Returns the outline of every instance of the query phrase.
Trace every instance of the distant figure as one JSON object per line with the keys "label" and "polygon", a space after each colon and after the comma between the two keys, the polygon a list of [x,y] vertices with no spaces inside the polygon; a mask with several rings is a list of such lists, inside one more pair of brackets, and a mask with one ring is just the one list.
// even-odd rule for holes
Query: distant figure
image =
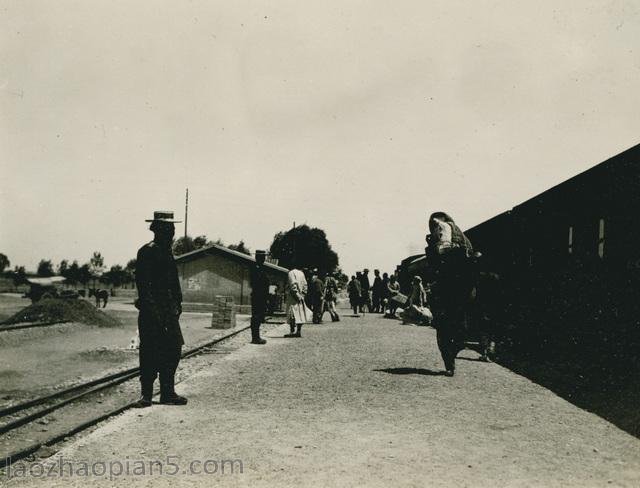
{"label": "distant figure", "polygon": [[387,286],[388,292],[388,318],[395,318],[397,309],[400,304],[394,299],[400,292],[400,286],[395,275],[393,275],[389,278],[389,282]]}
{"label": "distant figure", "polygon": [[305,300],[308,290],[307,281],[303,272],[298,269],[291,269],[288,274],[286,290],[286,303],[289,323],[290,325],[290,334],[286,334],[285,337],[301,337],[301,328],[304,323],[308,323],[311,319],[311,312],[306,308]]}
{"label": "distant figure", "polygon": [[89,297],[95,297],[96,308],[100,308],[100,301],[102,300],[103,304],[102,308],[106,308],[107,302],[108,302],[109,294],[108,290],[102,289],[98,289],[91,288],[89,291]]}
{"label": "distant figure", "polygon": [[313,324],[321,324],[324,311],[324,282],[317,270],[314,270],[312,277],[308,296],[313,314]]}
{"label": "distant figure", "polygon": [[251,269],[251,273],[250,277],[251,283],[251,305],[252,309],[251,316],[251,334],[252,336],[251,343],[261,345],[266,344],[266,341],[260,337],[260,326],[265,321],[267,306],[269,295],[269,281],[264,266],[266,256],[266,252],[258,250],[255,255],[255,262]]}
{"label": "distant figure", "polygon": [[382,276],[382,287],[381,296],[380,309],[381,313],[385,314],[388,305],[388,301],[390,296],[388,287],[389,283],[389,278],[388,273],[384,272]]}
{"label": "distant figure", "polygon": [[472,333],[478,337],[480,348],[480,361],[490,362],[489,356],[495,354],[495,345],[499,331],[499,325],[501,321],[502,312],[505,306],[500,277],[497,273],[478,271],[475,281],[475,295],[472,307]]}
{"label": "distant figure", "polygon": [[361,306],[361,298],[362,294],[361,287],[359,280],[355,276],[351,276],[351,280],[349,282],[347,286],[347,291],[349,296],[350,304],[355,316],[359,316],[358,311]]}
{"label": "distant figure", "polygon": [[184,342],[179,323],[179,318],[182,312],[182,295],[176,266],[172,252],[171,245],[175,232],[174,223],[180,222],[173,219],[173,212],[155,211],[153,219],[146,221],[151,223],[150,229],[154,234],[154,240],[140,248],[137,255],[136,268],[136,281],[138,292],[136,306],[139,310],[138,324],[140,343],[139,348],[141,397],[137,404],[138,408],[152,406],[153,385],[158,374],[160,381],[160,403],[174,405],[186,405],[187,399],[176,394],[174,387],[175,383],[175,375],[181,356],[181,348]]}
{"label": "distant figure", "polygon": [[420,276],[415,276],[412,280],[412,290],[407,302],[406,306],[401,316],[404,324],[410,323],[414,323],[417,325],[428,325],[431,323],[432,319],[431,311],[427,308],[427,294],[422,284],[422,280]]}
{"label": "distant figure", "polygon": [[380,271],[376,269],[374,271],[374,279],[372,287],[372,311],[375,313],[379,313],[381,310],[381,304],[383,292],[382,278],[380,276]]}
{"label": "distant figure", "polygon": [[338,294],[338,283],[335,275],[328,275],[325,281],[324,292],[324,299],[325,307],[330,314],[333,323],[341,320],[337,311],[336,306]]}
{"label": "distant figure", "polygon": [[434,317],[434,325],[437,330],[437,341],[448,376],[453,376],[455,371],[455,358],[464,347],[468,317],[474,284],[473,279],[474,267],[471,259],[473,252],[471,243],[449,215],[443,212],[436,212],[429,217],[429,233],[427,237],[428,246],[426,251],[429,268],[433,274],[432,295],[432,306]]}
{"label": "distant figure", "polygon": [[361,301],[361,312],[364,313],[365,306],[370,313],[372,309],[370,295],[370,283],[368,275],[369,270],[365,268],[360,276],[361,292],[362,290]]}

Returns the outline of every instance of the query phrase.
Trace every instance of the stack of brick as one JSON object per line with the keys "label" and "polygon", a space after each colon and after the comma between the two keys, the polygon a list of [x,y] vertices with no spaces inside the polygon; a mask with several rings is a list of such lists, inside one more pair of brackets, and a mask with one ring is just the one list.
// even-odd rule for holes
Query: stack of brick
{"label": "stack of brick", "polygon": [[236,320],[233,297],[221,296],[216,296],[213,305],[212,319],[211,328],[221,329],[232,328],[236,326]]}

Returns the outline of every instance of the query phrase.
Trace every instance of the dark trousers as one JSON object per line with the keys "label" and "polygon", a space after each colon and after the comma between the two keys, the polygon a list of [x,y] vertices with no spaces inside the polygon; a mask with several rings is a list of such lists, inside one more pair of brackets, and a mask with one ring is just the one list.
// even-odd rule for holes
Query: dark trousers
{"label": "dark trousers", "polygon": [[372,297],[372,302],[373,307],[372,311],[377,313],[380,312],[381,300],[381,296],[376,293],[374,293]]}
{"label": "dark trousers", "polygon": [[264,304],[252,304],[252,312],[250,324],[251,330],[252,340],[260,340],[260,328],[261,324],[265,322],[266,312],[266,303]]}
{"label": "dark trousers", "polygon": [[436,314],[434,322],[437,328],[437,342],[446,370],[451,371],[455,371],[455,360],[459,352],[464,349],[464,344],[466,332],[466,315],[463,309],[459,309],[450,310]]}
{"label": "dark trousers", "polygon": [[318,324],[322,323],[322,318],[324,314],[324,301],[322,300],[315,300],[312,302],[313,322],[313,323]]}
{"label": "dark trousers", "polygon": [[153,395],[153,384],[158,376],[160,381],[161,395],[165,396],[174,394],[175,374],[180,360],[181,352],[181,346],[174,343],[145,344],[145,341],[141,340],[139,349],[140,371],[141,371],[140,378],[142,392],[142,396],[149,398]]}
{"label": "dark trousers", "polygon": [[183,342],[177,318],[171,319],[176,322],[163,323],[169,319],[160,314],[151,312],[140,312],[138,322],[140,343],[139,348],[140,378],[142,394],[145,398],[151,398],[153,391],[153,385],[158,376],[160,381],[161,395],[168,396],[175,394],[174,387],[175,382],[174,378],[181,356],[181,350]]}

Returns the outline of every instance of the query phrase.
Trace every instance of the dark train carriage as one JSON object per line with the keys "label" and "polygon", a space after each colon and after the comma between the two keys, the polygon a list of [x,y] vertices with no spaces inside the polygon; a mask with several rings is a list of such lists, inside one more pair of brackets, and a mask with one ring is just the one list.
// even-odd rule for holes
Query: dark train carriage
{"label": "dark train carriage", "polygon": [[408,257],[402,260],[400,265],[397,268],[398,280],[403,294],[409,294],[411,290],[411,282],[413,277],[417,275],[422,277],[423,279],[426,271],[426,258],[425,254],[416,254]]}
{"label": "dark train carriage", "polygon": [[465,234],[471,242],[475,251],[483,254],[479,264],[481,270],[495,272],[501,276],[506,275],[511,271],[513,263],[513,254],[514,246],[512,228],[511,212],[507,211],[484,222],[466,231]]}
{"label": "dark train carriage", "polygon": [[546,342],[568,342],[595,345],[637,334],[635,323],[639,310],[640,218],[638,211],[640,200],[640,144],[570,179],[494,218],[467,231],[472,242],[486,257],[484,264],[509,277],[506,285],[513,291],[512,296],[515,302],[513,320],[526,332],[525,339]]}

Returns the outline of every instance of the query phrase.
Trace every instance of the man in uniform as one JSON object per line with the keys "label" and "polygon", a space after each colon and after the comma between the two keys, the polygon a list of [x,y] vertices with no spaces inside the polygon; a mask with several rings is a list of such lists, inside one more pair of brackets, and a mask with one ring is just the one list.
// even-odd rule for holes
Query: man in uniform
{"label": "man in uniform", "polygon": [[309,298],[313,315],[313,324],[321,324],[324,313],[324,283],[317,269],[314,269],[309,290]]}
{"label": "man in uniform", "polygon": [[138,250],[136,265],[136,283],[138,291],[136,306],[139,310],[138,325],[140,343],[139,348],[141,395],[138,407],[148,407],[152,405],[153,385],[158,375],[160,382],[160,403],[174,405],[186,405],[187,399],[176,394],[174,388],[175,374],[181,355],[181,348],[184,342],[179,323],[179,317],[182,312],[182,295],[176,266],[171,248],[175,230],[174,224],[179,222],[173,218],[173,212],[156,211],[153,218],[145,222],[151,222],[150,229],[154,234],[154,240]]}
{"label": "man in uniform", "polygon": [[266,255],[266,251],[258,250],[255,257],[255,263],[251,270],[251,285],[252,289],[251,296],[251,304],[252,308],[251,323],[252,344],[265,344],[266,340],[260,338],[260,326],[265,320],[267,305],[269,294],[269,281],[264,266]]}
{"label": "man in uniform", "polygon": [[383,290],[382,280],[380,276],[380,271],[376,269],[374,271],[374,276],[375,276],[372,287],[372,302],[373,312],[378,313],[380,312]]}

